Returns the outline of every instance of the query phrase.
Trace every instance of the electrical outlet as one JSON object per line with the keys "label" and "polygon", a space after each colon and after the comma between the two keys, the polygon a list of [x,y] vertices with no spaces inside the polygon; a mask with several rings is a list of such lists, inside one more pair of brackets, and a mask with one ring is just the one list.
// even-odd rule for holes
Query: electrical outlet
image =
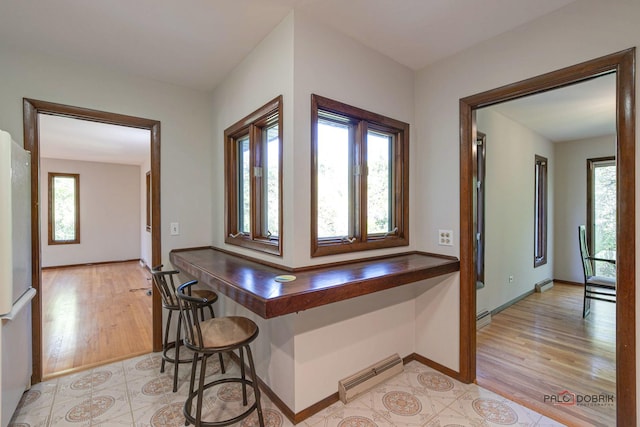
{"label": "electrical outlet", "polygon": [[170,224],[170,235],[178,235],[180,234],[179,229],[179,223],[175,222],[171,223]]}
{"label": "electrical outlet", "polygon": [[452,230],[439,230],[438,233],[438,244],[440,245],[449,246],[453,246],[453,234]]}

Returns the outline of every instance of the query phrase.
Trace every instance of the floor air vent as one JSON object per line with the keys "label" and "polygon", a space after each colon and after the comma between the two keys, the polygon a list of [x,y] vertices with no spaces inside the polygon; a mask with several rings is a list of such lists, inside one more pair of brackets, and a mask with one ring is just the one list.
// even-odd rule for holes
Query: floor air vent
{"label": "floor air vent", "polygon": [[342,402],[346,404],[354,399],[361,394],[403,371],[403,362],[397,353],[350,376],[339,381],[339,396]]}

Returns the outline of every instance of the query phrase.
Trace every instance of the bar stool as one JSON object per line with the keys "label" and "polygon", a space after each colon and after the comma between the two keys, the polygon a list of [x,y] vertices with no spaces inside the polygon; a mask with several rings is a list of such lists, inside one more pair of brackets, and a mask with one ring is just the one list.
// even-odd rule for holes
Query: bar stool
{"label": "bar stool", "polygon": [[[192,362],[191,358],[187,359],[180,359],[180,348],[182,345],[181,330],[182,316],[180,312],[178,300],[176,297],[176,289],[174,280],[174,276],[178,275],[180,271],[174,270],[162,271],[163,264],[155,267],[151,270],[153,281],[161,296],[163,308],[167,309],[168,313],[163,342],[163,347],[161,369],[162,374],[165,370],[165,362],[174,363],[173,393],[177,391],[178,371],[178,365],[181,363],[188,363]],[[192,289],[191,293],[206,302],[199,308],[199,313],[202,320],[204,320],[204,309],[208,308],[212,318],[216,318],[212,305],[217,301],[218,297],[215,292],[206,290],[200,290]],[[169,332],[172,319],[172,315],[176,311],[178,316],[175,341],[169,343]],[[173,357],[169,356],[167,353],[171,348],[175,348],[175,353]],[[222,355],[220,355],[221,371],[225,372]]]}
{"label": "bar stool", "polygon": [[[264,421],[262,409],[260,402],[260,392],[251,350],[249,344],[258,336],[259,330],[257,325],[251,320],[245,317],[233,316],[210,319],[203,321],[198,318],[198,310],[202,309],[207,301],[194,295],[189,295],[189,289],[198,282],[194,279],[179,286],[177,293],[178,301],[184,322],[185,334],[184,340],[186,347],[194,351],[189,392],[183,411],[186,421],[185,426],[192,422],[197,427],[203,427],[224,426],[233,424],[247,417],[256,409],[260,426],[264,427]],[[242,383],[243,406],[247,406],[247,386],[253,387],[255,402],[241,414],[229,419],[220,421],[201,421],[204,391],[209,388],[224,383]],[[232,351],[237,349],[239,353],[241,376],[232,378],[221,378],[205,384],[206,366],[208,358],[216,354],[220,355],[224,352]],[[245,377],[244,349],[246,351],[251,376],[250,380]],[[194,391],[197,360],[201,360],[198,388]],[[193,397],[197,397],[196,412],[193,416]]]}

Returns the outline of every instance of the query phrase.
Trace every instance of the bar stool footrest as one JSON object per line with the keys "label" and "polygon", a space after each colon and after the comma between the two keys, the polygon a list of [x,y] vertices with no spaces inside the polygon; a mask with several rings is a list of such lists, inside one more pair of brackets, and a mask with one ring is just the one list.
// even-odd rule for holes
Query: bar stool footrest
{"label": "bar stool footrest", "polygon": [[[255,400],[252,404],[248,406],[247,410],[231,419],[219,421],[201,421],[200,424],[203,427],[221,427],[234,424],[249,416],[253,411],[257,409],[257,403]],[[224,378],[222,379],[216,380],[206,384],[203,387],[203,391],[211,387],[225,383],[242,383],[254,389],[254,400],[255,398],[255,387],[253,382],[247,379],[237,378]],[[187,421],[186,425],[191,424],[195,425],[196,421],[195,417],[192,416],[188,408],[192,408],[192,404],[193,398],[197,396],[200,390],[194,390],[186,400],[183,409],[183,413]]]}
{"label": "bar stool footrest", "polygon": [[[176,345],[175,340],[171,342],[166,344],[166,348],[163,349],[162,354],[162,359],[167,362],[171,363],[175,363],[175,359],[168,355],[167,356],[167,352],[171,349],[176,347]],[[193,362],[193,358],[192,356],[187,359],[180,359],[179,358],[178,363],[191,363]],[[187,347],[182,344],[180,345],[185,348]],[[199,360],[202,358],[200,357],[197,359]]]}

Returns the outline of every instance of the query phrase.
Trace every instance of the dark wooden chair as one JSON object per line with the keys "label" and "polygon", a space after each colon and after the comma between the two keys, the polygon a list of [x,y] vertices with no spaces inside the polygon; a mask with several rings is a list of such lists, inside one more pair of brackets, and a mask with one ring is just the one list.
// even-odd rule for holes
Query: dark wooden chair
{"label": "dark wooden chair", "polygon": [[[184,320],[185,335],[184,340],[185,346],[194,352],[188,396],[183,409],[187,425],[192,422],[197,427],[224,426],[234,424],[247,417],[256,409],[260,426],[264,427],[264,419],[260,399],[259,385],[251,350],[249,344],[258,336],[259,330],[257,325],[251,320],[245,317],[233,316],[208,319],[203,321],[198,313],[207,303],[206,299],[200,298],[190,291],[191,287],[198,282],[194,280],[180,285],[177,292],[181,313]],[[243,406],[248,406],[247,391],[247,385],[254,390],[254,402],[242,413],[232,418],[224,420],[202,420],[202,406],[205,389],[224,383],[242,383]],[[239,353],[240,377],[218,377],[205,385],[206,365],[209,357],[226,352],[236,351]],[[194,390],[197,364],[199,359],[201,364],[197,389]],[[251,379],[246,379],[245,368],[245,349],[250,372]],[[195,415],[193,411],[193,400],[197,396],[197,402]]]}
{"label": "dark wooden chair", "polygon": [[591,300],[597,300],[616,303],[616,279],[608,277],[595,275],[594,262],[606,262],[615,265],[616,261],[609,259],[599,258],[591,256],[587,245],[586,236],[586,229],[583,224],[578,227],[580,250],[582,261],[584,277],[584,290],[583,313],[583,318],[586,318],[590,312]]}
{"label": "dark wooden chair", "polygon": [[[168,311],[164,334],[162,355],[161,372],[164,372],[166,362],[174,364],[173,392],[177,392],[178,370],[179,363],[190,363],[193,359],[180,359],[180,348],[182,345],[181,330],[182,316],[180,312],[178,300],[176,294],[177,291],[174,279],[180,272],[176,270],[162,270],[163,264],[153,268],[151,272],[154,284],[161,296],[163,308]],[[202,304],[199,313],[200,317],[204,320],[204,308],[208,309],[212,318],[216,318],[212,305],[217,301],[218,297],[214,291],[192,289],[191,293],[207,303]],[[170,343],[169,338],[170,328],[174,311],[177,315],[177,323],[175,340]],[[175,352],[173,357],[168,355],[168,351],[175,347]],[[224,367],[222,356],[220,356],[220,361],[222,372],[224,372]]]}

